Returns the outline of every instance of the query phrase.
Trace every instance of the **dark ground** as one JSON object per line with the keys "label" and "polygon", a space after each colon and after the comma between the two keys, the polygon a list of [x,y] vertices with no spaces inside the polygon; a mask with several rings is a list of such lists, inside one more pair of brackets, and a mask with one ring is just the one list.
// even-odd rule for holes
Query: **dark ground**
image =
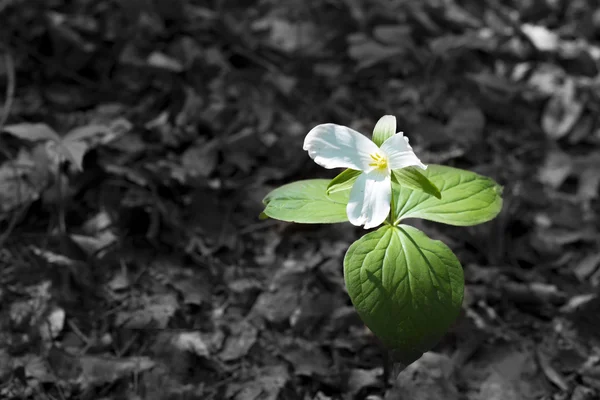
{"label": "dark ground", "polygon": [[[561,0],[334,0],[324,1],[224,0],[32,1],[4,0],[0,2],[0,87],[4,132],[0,137],[0,399],[389,399],[507,400],[520,399],[600,400],[600,236],[598,187],[600,183],[600,14],[597,1]],[[473,228],[457,228],[414,221],[430,236],[447,242],[464,265],[467,282],[463,314],[436,349],[384,386],[382,350],[354,313],[342,283],[342,256],[363,231],[348,224],[313,226],[258,220],[262,197],[273,188],[296,179],[335,176],[315,165],[301,148],[304,135],[317,123],[336,122],[369,134],[378,117],[393,113],[423,162],[452,165],[489,175],[505,186],[503,211],[495,221]]]}

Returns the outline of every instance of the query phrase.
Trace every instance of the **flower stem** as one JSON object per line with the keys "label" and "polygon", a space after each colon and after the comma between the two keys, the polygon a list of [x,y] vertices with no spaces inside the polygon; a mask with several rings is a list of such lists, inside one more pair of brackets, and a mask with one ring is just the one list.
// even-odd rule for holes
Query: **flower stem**
{"label": "flower stem", "polygon": [[391,226],[394,226],[395,225],[394,220],[395,206],[394,208],[394,198],[393,183],[390,183],[392,188],[390,201],[390,205],[389,222]]}

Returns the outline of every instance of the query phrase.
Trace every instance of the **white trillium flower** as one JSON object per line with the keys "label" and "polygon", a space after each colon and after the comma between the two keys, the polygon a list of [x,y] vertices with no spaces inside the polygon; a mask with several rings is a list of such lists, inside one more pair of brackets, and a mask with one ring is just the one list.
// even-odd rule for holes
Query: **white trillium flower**
{"label": "white trillium flower", "polygon": [[381,129],[393,133],[382,144],[381,147],[360,133],[347,127],[331,123],[318,125],[309,132],[305,138],[303,148],[316,163],[327,169],[340,168],[347,168],[362,171],[351,189],[349,200],[346,210],[349,221],[354,225],[359,226],[364,225],[365,229],[376,227],[383,223],[389,214],[392,193],[391,182],[391,176],[392,170],[415,166],[425,170],[427,166],[420,161],[409,144],[409,139],[400,132],[393,134],[396,130],[396,117],[387,115],[380,119],[375,128],[374,132]]}

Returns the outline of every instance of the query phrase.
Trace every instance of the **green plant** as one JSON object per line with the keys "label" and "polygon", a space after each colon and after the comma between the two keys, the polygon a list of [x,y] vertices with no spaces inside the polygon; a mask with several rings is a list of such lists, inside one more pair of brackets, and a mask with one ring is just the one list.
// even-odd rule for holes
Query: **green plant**
{"label": "green plant", "polygon": [[477,225],[493,219],[502,209],[501,186],[491,179],[469,171],[440,165],[425,166],[416,156],[404,135],[396,132],[396,119],[392,116],[383,116],[374,128],[373,141],[347,127],[333,124],[318,125],[308,133],[303,146],[317,163],[326,168],[347,168],[332,180],[316,179],[293,182],[271,191],[264,199],[265,208],[262,216],[296,223],[335,223],[348,221],[355,225],[378,229],[363,236],[350,246],[344,258],[344,278],[349,295],[361,319],[392,353],[395,360],[407,365],[417,359],[438,342],[458,316],[463,300],[464,282],[462,266],[452,251],[441,241],[433,240],[419,230],[402,222],[408,218],[418,218],[459,226]]}

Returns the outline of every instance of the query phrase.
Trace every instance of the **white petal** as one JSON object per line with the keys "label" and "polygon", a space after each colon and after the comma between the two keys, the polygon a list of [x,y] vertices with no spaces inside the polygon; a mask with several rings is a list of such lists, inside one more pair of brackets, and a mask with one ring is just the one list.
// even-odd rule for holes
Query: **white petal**
{"label": "white petal", "polygon": [[400,132],[386,140],[381,147],[388,157],[388,161],[390,169],[399,169],[411,166],[416,166],[425,170],[427,166],[423,164],[415,154],[408,142],[408,138],[406,137]]}
{"label": "white petal", "polygon": [[385,115],[379,119],[374,128],[373,133],[373,140],[376,144],[380,145],[385,142],[388,138],[396,134],[396,117],[392,115]]}
{"label": "white petal", "polygon": [[390,211],[391,189],[391,180],[388,174],[376,170],[369,173],[364,173],[359,176],[352,188],[350,194],[349,202],[347,206],[347,213],[349,221],[354,225],[359,226],[364,225],[365,229],[376,227],[383,223],[387,217]]}
{"label": "white petal", "polygon": [[344,126],[333,124],[321,124],[312,129],[307,135],[304,141],[303,149],[308,151],[309,155],[315,162],[323,167],[330,169],[335,168],[350,168],[358,170],[365,170],[372,169],[368,164],[374,162],[370,156],[379,150],[376,144],[360,133]]}

